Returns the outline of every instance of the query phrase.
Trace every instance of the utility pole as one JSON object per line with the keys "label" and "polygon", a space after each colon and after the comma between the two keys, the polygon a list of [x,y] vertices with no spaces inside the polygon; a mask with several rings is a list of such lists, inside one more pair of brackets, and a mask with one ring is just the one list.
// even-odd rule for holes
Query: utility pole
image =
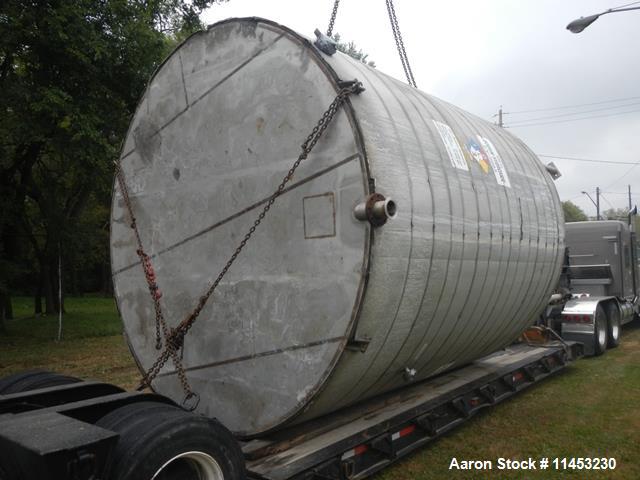
{"label": "utility pole", "polygon": [[503,122],[503,114],[502,105],[501,105],[498,112],[498,126],[502,128],[504,127]]}
{"label": "utility pole", "polygon": [[600,188],[598,187],[596,187],[596,202],[597,216],[597,220],[601,220],[600,211]]}
{"label": "utility pole", "polygon": [[[628,224],[632,233],[633,236],[634,234],[634,229],[632,223],[632,214],[633,216],[632,209],[631,186],[630,183],[628,186],[628,195],[629,207],[628,220]],[[634,278],[634,291],[636,291],[635,288],[635,275]]]}

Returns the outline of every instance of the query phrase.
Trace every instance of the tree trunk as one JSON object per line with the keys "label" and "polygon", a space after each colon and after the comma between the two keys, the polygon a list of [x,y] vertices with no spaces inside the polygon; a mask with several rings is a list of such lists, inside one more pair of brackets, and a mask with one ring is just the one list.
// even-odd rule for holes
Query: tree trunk
{"label": "tree trunk", "polygon": [[4,318],[8,320],[12,320],[14,318],[13,315],[11,296],[9,293],[5,293],[2,297],[3,308],[4,312]]}
{"label": "tree trunk", "polygon": [[35,316],[42,315],[42,285],[41,276],[39,276],[36,289],[34,296],[34,312]]}
{"label": "tree trunk", "polygon": [[79,296],[84,292],[79,292],[78,285],[78,281],[77,268],[74,266],[72,266],[70,274],[70,281],[67,286],[67,291],[73,296]]}
{"label": "tree trunk", "polygon": [[52,282],[50,265],[45,261],[42,266],[42,276],[43,294],[45,301],[45,314],[47,315],[56,313],[54,299],[54,294]]}
{"label": "tree trunk", "polygon": [[0,334],[4,334],[6,333],[5,320],[5,303],[4,299],[5,295],[4,293],[0,293]]}
{"label": "tree trunk", "polygon": [[101,265],[102,289],[101,287],[104,297],[109,297],[113,296],[113,285],[111,275],[110,265],[104,261]]}

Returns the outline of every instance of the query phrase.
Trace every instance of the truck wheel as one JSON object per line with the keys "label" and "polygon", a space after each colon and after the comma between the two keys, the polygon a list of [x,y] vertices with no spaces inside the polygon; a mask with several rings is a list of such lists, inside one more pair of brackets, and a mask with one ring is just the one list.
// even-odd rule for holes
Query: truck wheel
{"label": "truck wheel", "polygon": [[595,312],[594,339],[594,356],[602,355],[606,350],[608,341],[607,320],[605,311],[602,305],[598,305]]}
{"label": "truck wheel", "polygon": [[46,371],[38,370],[32,370],[14,374],[0,379],[0,395],[7,394],[21,393],[27,391],[79,382],[80,379],[73,377]]}
{"label": "truck wheel", "polygon": [[621,327],[620,323],[620,310],[615,302],[610,302],[606,304],[606,310],[608,322],[607,321],[608,341],[608,348],[614,348],[618,346],[620,342]]}
{"label": "truck wheel", "polygon": [[239,446],[230,432],[217,421],[193,414],[174,406],[151,402],[142,402],[122,407],[110,413],[97,422],[97,425],[119,433],[120,438],[113,454],[108,476],[109,480],[232,480],[245,478],[244,460]]}

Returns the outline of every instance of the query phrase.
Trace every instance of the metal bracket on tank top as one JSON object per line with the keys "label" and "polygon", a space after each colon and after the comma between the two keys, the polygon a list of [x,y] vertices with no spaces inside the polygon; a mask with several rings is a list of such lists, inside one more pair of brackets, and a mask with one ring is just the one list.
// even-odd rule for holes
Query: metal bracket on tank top
{"label": "metal bracket on tank top", "polygon": [[347,88],[352,89],[350,88],[355,87],[353,91],[354,94],[358,95],[366,90],[362,83],[357,79],[352,80],[338,80],[337,83],[339,89],[341,90]]}
{"label": "metal bracket on tank top", "polygon": [[317,38],[314,44],[319,50],[329,56],[332,56],[337,50],[337,42],[333,39],[327,35],[323,34],[318,28],[314,32]]}

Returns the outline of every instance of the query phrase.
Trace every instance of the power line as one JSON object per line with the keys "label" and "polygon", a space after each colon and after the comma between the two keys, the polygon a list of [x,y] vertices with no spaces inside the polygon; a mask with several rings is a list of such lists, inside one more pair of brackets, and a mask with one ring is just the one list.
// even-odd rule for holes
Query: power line
{"label": "power line", "polygon": [[638,4],[640,4],[640,1],[634,1],[636,2],[629,3],[627,4],[614,7],[611,8],[611,10],[615,10],[617,9],[626,7]]}
{"label": "power line", "polygon": [[532,124],[527,123],[512,125],[505,126],[505,128],[515,128],[536,126],[552,124],[563,123],[600,118],[622,115],[627,114],[640,112],[640,109],[637,109],[629,111],[598,115],[594,115],[580,118],[560,120],[548,121],[550,122],[530,123]]}
{"label": "power line", "polygon": [[604,187],[604,191],[610,187],[627,176],[630,172],[640,164],[640,160],[631,166],[623,175],[622,175],[614,181]]}
{"label": "power line", "polygon": [[636,162],[613,161],[607,160],[592,159],[586,158],[565,156],[541,154],[537,154],[538,158],[539,157],[568,160],[594,163],[613,164],[632,165],[636,165]]}
{"label": "power line", "polygon": [[633,102],[635,103],[621,104],[623,105],[610,106],[576,112],[565,113],[540,117],[521,120],[516,121],[516,123],[527,122],[531,122],[556,118],[571,116],[580,115],[590,113],[605,111],[613,109],[635,106],[640,105],[640,102]]}
{"label": "power line", "polygon": [[604,199],[609,206],[613,209],[615,208],[607,198],[602,195],[602,192],[600,192],[600,198]]}
{"label": "power line", "polygon": [[636,100],[640,99],[640,96],[634,96],[632,97],[628,97],[620,98],[588,103],[568,105],[535,109],[506,112],[504,113],[509,115],[519,114],[540,112],[558,110],[590,106],[601,105],[609,103],[613,103],[631,100]]}

